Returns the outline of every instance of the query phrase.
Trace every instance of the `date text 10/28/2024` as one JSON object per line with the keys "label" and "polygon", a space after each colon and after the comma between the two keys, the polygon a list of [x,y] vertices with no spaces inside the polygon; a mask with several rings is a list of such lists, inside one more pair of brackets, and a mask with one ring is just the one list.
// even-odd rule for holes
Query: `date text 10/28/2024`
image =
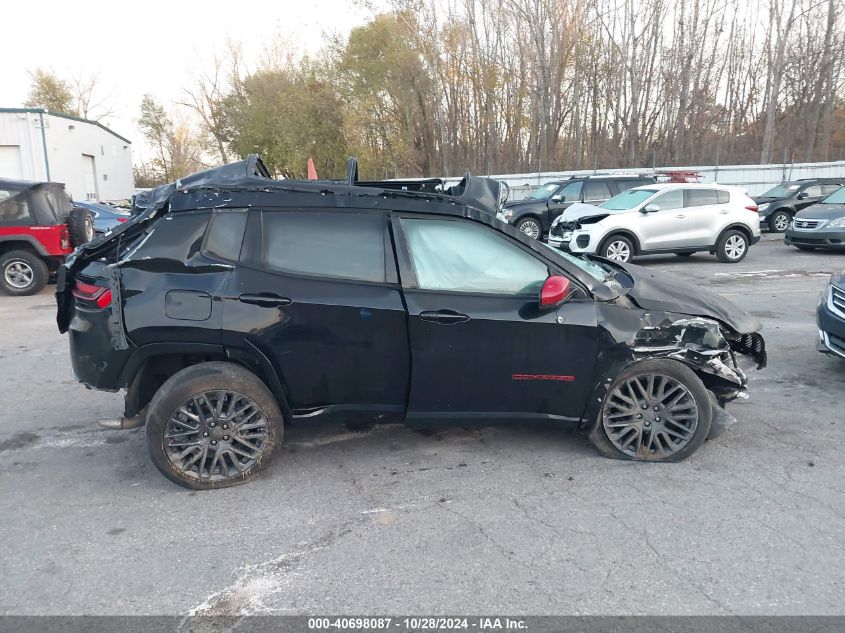
{"label": "date text 10/28/2024", "polygon": [[508,630],[523,631],[527,629],[526,621],[518,618],[502,617],[421,617],[313,617],[308,619],[308,630],[395,630],[420,631],[455,630],[468,630],[489,631]]}

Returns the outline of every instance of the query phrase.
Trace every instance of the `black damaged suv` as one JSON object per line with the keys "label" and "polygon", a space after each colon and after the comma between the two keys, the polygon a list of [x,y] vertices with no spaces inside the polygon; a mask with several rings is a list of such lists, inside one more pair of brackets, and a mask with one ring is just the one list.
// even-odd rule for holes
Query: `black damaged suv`
{"label": "black damaged suv", "polygon": [[748,380],[737,359],[744,356],[761,369],[767,360],[759,322],[723,298],[665,275],[597,258],[582,259],[551,249],[495,218],[500,203],[498,182],[467,175],[458,186],[445,190],[439,181],[360,183],[352,160],[345,182],[273,181],[255,155],[247,160],[204,172],[136,197],[134,218],[76,251],[60,270],[57,291],[59,329],[68,334],[76,379],[95,389],[125,390],[125,426],[145,423],[148,449],[155,466],[170,480],[190,488],[214,488],[244,482],[256,475],[281,443],[284,426],[323,420],[474,424],[525,420],[577,424],[605,456],[669,462],[684,459],[731,422],[723,406],[746,390]]}

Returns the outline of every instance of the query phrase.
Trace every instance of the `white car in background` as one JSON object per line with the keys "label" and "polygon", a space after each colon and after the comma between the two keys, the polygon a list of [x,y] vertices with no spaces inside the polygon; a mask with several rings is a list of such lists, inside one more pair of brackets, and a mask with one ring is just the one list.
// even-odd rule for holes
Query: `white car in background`
{"label": "white car in background", "polygon": [[760,225],[756,203],[739,188],[712,184],[664,183],[638,187],[616,195],[592,210],[578,209],[579,217],[572,219],[561,217],[552,225],[548,241],[549,245],[577,254],[594,254],[625,263],[638,255],[668,253],[686,256],[705,251],[716,255],[721,262],[736,263],[745,257],[750,246],[760,240]]}

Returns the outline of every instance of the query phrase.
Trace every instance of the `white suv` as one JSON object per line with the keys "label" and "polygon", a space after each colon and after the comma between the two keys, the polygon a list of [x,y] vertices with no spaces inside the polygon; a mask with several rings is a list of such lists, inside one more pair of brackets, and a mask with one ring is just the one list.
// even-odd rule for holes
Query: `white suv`
{"label": "white suv", "polygon": [[596,254],[613,260],[626,262],[635,256],[645,254],[673,253],[686,257],[696,252],[707,251],[727,263],[736,263],[744,258],[750,246],[760,240],[760,229],[756,203],[738,188],[711,184],[684,184],[666,183],[638,187],[616,195],[596,208],[594,212],[572,220],[563,215],[552,224],[548,242],[552,246],[577,254],[585,253]]}

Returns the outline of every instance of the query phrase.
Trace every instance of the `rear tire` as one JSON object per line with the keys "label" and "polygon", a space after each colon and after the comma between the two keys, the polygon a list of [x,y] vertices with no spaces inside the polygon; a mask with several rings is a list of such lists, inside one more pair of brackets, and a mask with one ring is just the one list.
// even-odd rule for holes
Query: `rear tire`
{"label": "rear tire", "polygon": [[251,481],[264,468],[283,439],[283,417],[274,396],[258,377],[240,366],[225,362],[206,362],[191,366],[176,373],[159,388],[149,405],[146,426],[147,447],[153,464],[167,478],[185,488],[201,490],[227,487]]}
{"label": "rear tire", "polygon": [[94,239],[95,235],[93,216],[88,210],[74,207],[68,216],[67,221],[71,244],[75,248]]}
{"label": "rear tire", "polygon": [[630,239],[622,235],[612,235],[603,241],[599,249],[598,254],[607,259],[624,263],[630,262],[633,258],[635,250],[633,243]]}
{"label": "rear tire", "polygon": [[708,393],[702,382],[690,368],[675,360],[654,359],[637,362],[621,373],[611,385],[589,438],[600,453],[610,458],[640,461],[671,462],[681,461],[696,451],[708,437],[711,425],[712,407]]}
{"label": "rear tire", "polygon": [[37,294],[47,285],[49,273],[47,265],[39,256],[29,251],[21,250],[14,250],[3,254],[0,258],[0,287],[7,294],[13,296],[27,296]]}
{"label": "rear tire", "polygon": [[721,235],[716,246],[716,255],[719,261],[723,263],[737,263],[743,260],[747,254],[749,246],[749,241],[747,236],[742,232],[738,230],[728,230]]}

